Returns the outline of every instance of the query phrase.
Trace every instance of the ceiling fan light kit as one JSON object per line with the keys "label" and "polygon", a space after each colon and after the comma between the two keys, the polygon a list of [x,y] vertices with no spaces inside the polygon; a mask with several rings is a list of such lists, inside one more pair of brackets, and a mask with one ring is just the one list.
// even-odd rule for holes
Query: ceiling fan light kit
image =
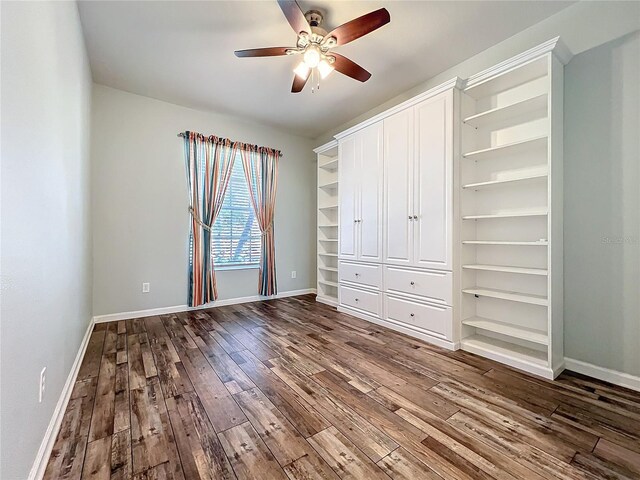
{"label": "ceiling fan light kit", "polygon": [[312,90],[316,78],[319,86],[320,79],[326,79],[334,70],[364,83],[372,76],[369,72],[349,59],[331,51],[332,48],[346,44],[371,32],[390,22],[389,12],[383,8],[357,18],[338,27],[329,33],[322,27],[323,15],[319,10],[309,10],[304,14],[295,0],[278,0],[278,3],[289,23],[297,35],[296,47],[271,47],[236,51],[235,56],[240,57],[255,57],[293,55],[302,55],[302,60],[293,70],[295,74],[291,92],[300,93],[311,76],[312,82]]}

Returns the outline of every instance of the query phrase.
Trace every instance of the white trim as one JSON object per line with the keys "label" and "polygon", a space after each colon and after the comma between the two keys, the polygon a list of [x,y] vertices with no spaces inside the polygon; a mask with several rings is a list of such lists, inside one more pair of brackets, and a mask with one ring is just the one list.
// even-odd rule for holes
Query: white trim
{"label": "white trim", "polygon": [[610,369],[574,359],[569,358],[565,358],[565,368],[569,370],[601,380],[623,387],[625,387],[636,391],[640,391],[640,376],[636,376],[626,373]]}
{"label": "white trim", "polygon": [[406,109],[431,97],[453,88],[461,88],[464,82],[459,77],[455,77],[443,83],[413,97],[350,128],[335,135],[335,138],[339,140],[346,136],[384,119],[385,118]]}
{"label": "white trim", "polygon": [[181,305],[134,311],[124,312],[95,316],[93,318],[94,323],[99,323],[115,321],[159,315],[212,308],[223,306],[267,300],[316,293],[316,289],[312,288],[308,289],[303,289],[284,292],[271,296],[259,296],[259,295],[218,300],[198,307],[190,307],[186,305]]}
{"label": "white trim", "polygon": [[338,312],[344,313],[399,332],[437,346],[450,350],[455,350],[459,349],[459,343],[450,341],[432,336],[415,329],[388,321],[377,317],[361,313],[355,310],[342,306],[337,307]]}
{"label": "white trim", "polygon": [[313,149],[314,153],[319,154],[336,147],[338,146],[338,144],[336,140],[332,140],[320,146]]}
{"label": "white trim", "polygon": [[552,52],[564,66],[571,60],[573,55],[558,36],[539,45],[506,60],[480,72],[470,76],[466,81],[464,88],[467,89],[484,81],[492,77],[497,76],[505,72],[529,62],[547,53]]}
{"label": "white trim", "polygon": [[322,303],[335,307],[337,307],[338,303],[337,299],[332,297],[317,295],[316,297],[316,301]]}
{"label": "white trim", "polygon": [[81,343],[77,354],[55,408],[52,417],[45,433],[27,480],[39,480],[43,478],[48,462],[50,456],[62,422],[74,386],[95,322],[91,319]]}

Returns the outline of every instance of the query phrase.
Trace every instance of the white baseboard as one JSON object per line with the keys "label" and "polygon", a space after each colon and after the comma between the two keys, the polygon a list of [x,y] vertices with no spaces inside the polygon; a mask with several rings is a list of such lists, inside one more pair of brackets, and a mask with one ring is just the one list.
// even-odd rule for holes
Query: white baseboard
{"label": "white baseboard", "polygon": [[636,391],[640,391],[640,377],[599,366],[578,360],[567,358],[565,358],[565,369],[596,378],[613,384],[631,389]]}
{"label": "white baseboard", "polygon": [[39,480],[43,478],[47,465],[50,456],[64,416],[84,356],[94,325],[93,319],[91,319],[73,364],[59,398],[35,459],[27,480]]}
{"label": "white baseboard", "polygon": [[93,318],[94,323],[99,323],[116,321],[137,318],[168,314],[196,310],[212,308],[222,306],[253,302],[309,294],[316,294],[316,289],[311,288],[309,289],[303,289],[284,292],[271,296],[261,296],[259,295],[218,300],[198,307],[190,307],[186,305],[180,305],[150,309],[117,313],[95,316]]}

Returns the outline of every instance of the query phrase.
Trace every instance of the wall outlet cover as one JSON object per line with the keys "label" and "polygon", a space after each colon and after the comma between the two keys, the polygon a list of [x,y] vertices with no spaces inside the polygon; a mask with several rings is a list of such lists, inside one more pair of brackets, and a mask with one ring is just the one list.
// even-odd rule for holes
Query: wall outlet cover
{"label": "wall outlet cover", "polygon": [[297,277],[297,273],[296,271],[292,271],[291,274],[291,278],[295,279]]}
{"label": "wall outlet cover", "polygon": [[46,367],[45,367],[41,370],[40,374],[39,385],[39,403],[41,403],[43,399],[45,391],[46,385]]}
{"label": "wall outlet cover", "polygon": [[142,293],[149,293],[150,291],[150,283],[146,283],[146,282],[142,284]]}

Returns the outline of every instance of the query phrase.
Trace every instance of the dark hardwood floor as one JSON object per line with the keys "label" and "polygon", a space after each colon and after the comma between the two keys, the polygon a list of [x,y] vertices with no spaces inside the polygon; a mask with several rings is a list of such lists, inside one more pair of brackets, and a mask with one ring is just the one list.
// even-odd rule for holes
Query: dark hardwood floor
{"label": "dark hardwood floor", "polygon": [[538,379],[465,352],[450,352],[335,311],[305,296],[96,325],[46,471],[45,479],[332,479],[459,479],[640,478],[640,394],[567,372],[554,382]]}

